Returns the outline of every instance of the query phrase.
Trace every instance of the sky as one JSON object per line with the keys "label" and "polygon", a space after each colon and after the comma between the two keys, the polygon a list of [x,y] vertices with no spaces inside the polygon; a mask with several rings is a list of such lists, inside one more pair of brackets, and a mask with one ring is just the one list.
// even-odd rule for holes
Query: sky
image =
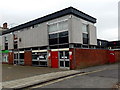
{"label": "sky", "polygon": [[119,0],[1,0],[0,3],[1,3],[0,8],[0,25],[1,27],[3,23],[6,22],[8,23],[8,27],[10,28],[24,23],[41,17],[52,13],[63,9],[71,6],[78,9],[79,10],[96,18],[97,18],[97,22],[95,25],[97,28],[97,38],[100,39],[107,40],[111,41],[118,40],[118,4]]}

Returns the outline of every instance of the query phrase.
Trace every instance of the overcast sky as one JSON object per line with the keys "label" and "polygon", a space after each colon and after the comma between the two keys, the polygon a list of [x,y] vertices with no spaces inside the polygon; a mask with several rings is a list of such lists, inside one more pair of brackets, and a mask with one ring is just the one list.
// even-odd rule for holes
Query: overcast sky
{"label": "overcast sky", "polygon": [[60,10],[68,7],[71,6],[78,9],[83,12],[88,14],[96,18],[97,18],[97,23],[95,24],[97,28],[97,37],[98,39],[102,39],[111,41],[119,39],[118,38],[118,1],[120,0],[1,0],[0,3],[0,25],[1,27],[3,23],[6,22],[8,23],[9,27],[13,27],[20,24],[30,21],[35,19],[46,15]]}

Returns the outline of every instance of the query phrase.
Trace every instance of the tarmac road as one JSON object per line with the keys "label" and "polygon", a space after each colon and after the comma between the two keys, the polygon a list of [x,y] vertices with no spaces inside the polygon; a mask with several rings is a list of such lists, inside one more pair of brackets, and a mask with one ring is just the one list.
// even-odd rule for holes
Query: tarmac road
{"label": "tarmac road", "polygon": [[[97,68],[93,71],[92,71],[85,73],[73,76],[60,79],[53,81],[40,85],[38,85],[31,88],[113,88],[116,84],[117,82],[118,84],[118,71],[120,71],[118,68],[118,64],[113,64],[115,65],[109,65],[106,70],[105,68],[104,70],[104,66],[101,67],[101,70],[97,70]],[[94,66],[93,68],[95,68]]]}

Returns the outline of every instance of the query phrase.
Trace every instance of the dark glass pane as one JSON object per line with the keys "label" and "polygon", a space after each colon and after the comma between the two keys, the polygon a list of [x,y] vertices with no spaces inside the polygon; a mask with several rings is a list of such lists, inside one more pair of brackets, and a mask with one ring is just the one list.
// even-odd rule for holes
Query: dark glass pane
{"label": "dark glass pane", "polygon": [[49,39],[49,45],[59,44],[58,43],[58,39],[56,38],[52,39]]}
{"label": "dark glass pane", "polygon": [[58,37],[57,33],[55,34],[51,34],[49,35],[49,39],[57,38]]}
{"label": "dark glass pane", "polygon": [[18,59],[18,54],[14,54],[14,59]]}
{"label": "dark glass pane", "polygon": [[32,55],[32,59],[37,59],[38,57],[38,55]]}
{"label": "dark glass pane", "polygon": [[32,61],[32,65],[39,65],[39,62],[37,61]]}
{"label": "dark glass pane", "polygon": [[89,42],[89,40],[85,38],[83,38],[83,44],[88,44]]}
{"label": "dark glass pane", "polygon": [[63,32],[59,33],[59,37],[63,37],[68,36],[68,31]]}
{"label": "dark glass pane", "polygon": [[63,56],[63,51],[60,51],[60,59],[64,59]]}
{"label": "dark glass pane", "polygon": [[40,65],[43,66],[47,66],[47,62],[40,62]]}
{"label": "dark glass pane", "polygon": [[5,43],[5,50],[8,50],[8,43]]}
{"label": "dark glass pane", "polygon": [[68,37],[69,36],[65,37],[59,38],[59,44],[68,43],[69,42]]}
{"label": "dark glass pane", "polygon": [[18,47],[18,45],[16,44],[14,44],[14,49],[17,49]]}
{"label": "dark glass pane", "polygon": [[88,38],[88,34],[84,33],[83,34],[83,38]]}
{"label": "dark glass pane", "polygon": [[65,61],[65,67],[69,67],[69,61]]}
{"label": "dark glass pane", "polygon": [[64,61],[60,61],[60,67],[64,67]]}
{"label": "dark glass pane", "polygon": [[20,53],[20,59],[24,59],[24,53]]}
{"label": "dark glass pane", "polygon": [[65,51],[65,59],[69,59],[69,51]]}

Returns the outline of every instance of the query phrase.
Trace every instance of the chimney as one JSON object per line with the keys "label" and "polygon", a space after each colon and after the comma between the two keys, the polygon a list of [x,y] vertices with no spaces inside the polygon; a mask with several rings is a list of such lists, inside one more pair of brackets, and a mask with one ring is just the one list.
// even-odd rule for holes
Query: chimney
{"label": "chimney", "polygon": [[3,23],[3,29],[7,29],[7,23]]}

